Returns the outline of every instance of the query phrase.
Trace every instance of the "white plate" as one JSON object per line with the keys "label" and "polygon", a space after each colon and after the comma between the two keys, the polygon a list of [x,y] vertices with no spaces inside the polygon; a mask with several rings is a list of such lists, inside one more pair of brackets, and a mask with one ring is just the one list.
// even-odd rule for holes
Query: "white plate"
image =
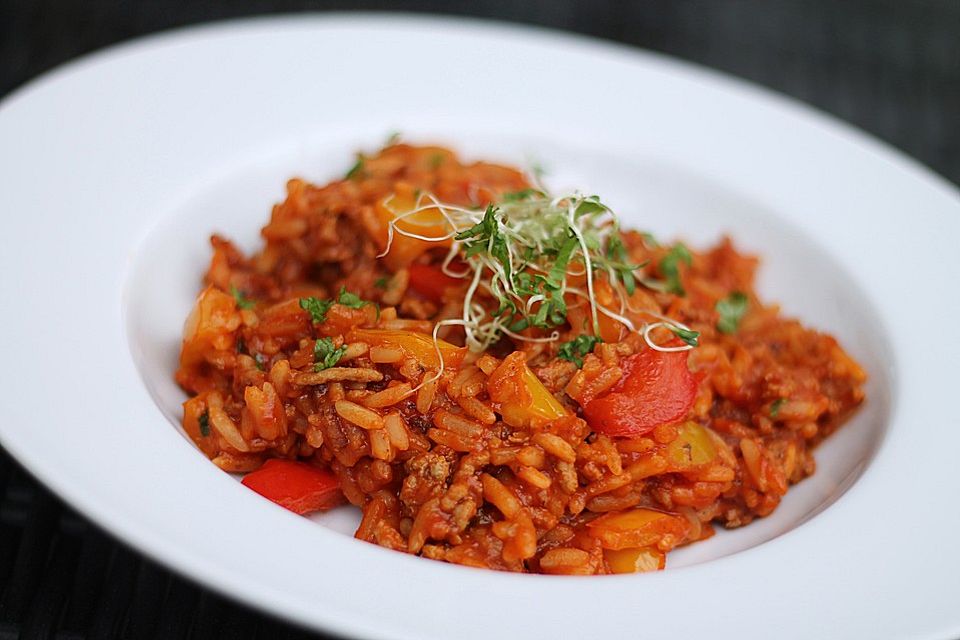
{"label": "white plate", "polygon": [[[384,16],[340,16],[254,20],[190,29],[125,44],[74,62],[24,87],[0,105],[0,195],[5,219],[0,278],[5,333],[1,443],[41,480],[109,531],[167,565],[235,598],[317,628],[375,638],[606,637],[954,637],[960,634],[960,576],[957,393],[960,200],[954,188],[911,161],[840,123],[754,87],[654,55],[571,36],[493,24]],[[579,579],[495,573],[425,561],[349,538],[354,515],[343,509],[316,522],[296,517],[248,492],[202,457],[177,428],[182,394],[171,381],[181,325],[209,255],[205,236],[218,229],[249,247],[291,174],[325,181],[343,172],[357,147],[374,148],[395,128],[414,141],[444,141],[468,155],[518,162],[531,155],[545,165],[555,186],[582,187],[605,195],[631,224],[703,245],[728,230],[743,248],[764,255],[760,291],[809,323],[836,334],[872,373],[865,411],[818,451],[819,473],[792,490],[774,517],[674,553],[663,573]]]}

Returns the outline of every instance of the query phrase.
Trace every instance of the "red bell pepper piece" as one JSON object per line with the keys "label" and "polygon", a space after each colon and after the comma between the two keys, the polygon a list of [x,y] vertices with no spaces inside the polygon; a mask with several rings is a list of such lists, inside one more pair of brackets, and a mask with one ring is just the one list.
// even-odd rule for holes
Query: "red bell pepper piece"
{"label": "red bell pepper piece", "polygon": [[691,409],[696,395],[699,381],[698,377],[691,373],[687,365],[687,352],[663,352],[648,348],[625,359],[621,364],[624,376],[609,392],[588,402],[584,407],[584,414],[593,431],[611,436],[634,437],[641,436],[661,424],[668,424],[682,420]]}
{"label": "red bell pepper piece", "polygon": [[269,459],[260,468],[246,475],[242,480],[242,484],[272,501],[298,514],[302,514],[329,509],[337,505],[342,500],[337,477],[332,473],[301,462],[282,459]]}
{"label": "red bell pepper piece", "polygon": [[449,288],[462,285],[464,281],[445,274],[440,267],[416,263],[408,267],[410,287],[424,298],[436,303],[442,302],[444,292]]}

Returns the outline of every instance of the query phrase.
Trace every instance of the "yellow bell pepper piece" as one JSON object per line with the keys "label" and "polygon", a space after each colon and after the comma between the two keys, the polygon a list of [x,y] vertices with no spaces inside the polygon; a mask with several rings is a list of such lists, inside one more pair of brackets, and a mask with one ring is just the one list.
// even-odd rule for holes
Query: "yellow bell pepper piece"
{"label": "yellow bell pepper piece", "polygon": [[649,547],[641,547],[616,550],[604,550],[604,556],[612,572],[618,574],[649,572],[663,569],[665,565],[665,554],[655,548]]}
{"label": "yellow bell pepper piece", "polygon": [[717,457],[717,450],[709,435],[704,427],[689,420],[678,427],[678,437],[667,446],[667,456],[671,469],[680,471],[710,463]]}
{"label": "yellow bell pepper piece", "polygon": [[526,364],[525,355],[518,351],[510,354],[490,376],[488,380],[488,392],[493,401],[499,403],[501,416],[506,423],[512,426],[528,426],[532,421],[547,422],[569,415],[565,408],[546,388]]}
{"label": "yellow bell pepper piece", "polygon": [[348,336],[349,342],[363,342],[373,346],[381,346],[399,349],[406,355],[414,358],[423,366],[428,369],[436,369],[441,365],[437,352],[438,348],[445,367],[458,367],[462,362],[466,352],[466,348],[456,346],[440,339],[434,340],[431,336],[410,331],[378,329],[354,329]]}

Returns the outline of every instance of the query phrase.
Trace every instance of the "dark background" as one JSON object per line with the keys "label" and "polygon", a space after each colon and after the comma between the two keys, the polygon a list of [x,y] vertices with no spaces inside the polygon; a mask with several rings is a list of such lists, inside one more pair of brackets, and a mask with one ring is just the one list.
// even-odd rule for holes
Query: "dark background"
{"label": "dark background", "polygon": [[[481,16],[564,29],[661,51],[753,80],[832,113],[884,139],[956,183],[960,183],[960,0],[795,0],[659,0],[650,2],[549,0],[400,1],[372,0],[329,2],[302,0],[93,0],[69,2],[50,0],[0,0],[0,97],[49,68],[87,52],[146,33],[216,19],[280,12],[342,10],[400,10]],[[109,538],[32,481],[4,452],[0,451],[0,640],[19,638],[307,638],[307,633],[231,603],[170,574]]]}

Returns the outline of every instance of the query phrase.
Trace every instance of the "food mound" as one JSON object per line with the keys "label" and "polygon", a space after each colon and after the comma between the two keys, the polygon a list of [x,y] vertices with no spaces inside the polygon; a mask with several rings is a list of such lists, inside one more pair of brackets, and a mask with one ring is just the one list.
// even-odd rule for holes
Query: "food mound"
{"label": "food mound", "polygon": [[512,168],[481,162],[466,164],[444,148],[391,144],[374,155],[360,156],[345,177],[321,187],[294,178],[287,185],[287,199],[273,207],[261,250],[250,257],[216,234],[205,285],[187,322],[176,380],[191,396],[184,404],[183,427],[203,452],[225,471],[245,474],[243,484],[298,514],[328,509],[346,501],[363,510],[356,537],[385,547],[447,562],[508,571],[560,574],[626,573],[662,569],[670,549],[712,536],[714,523],[735,528],[774,511],[790,485],[815,472],[812,448],[841,425],[862,402],[865,374],[832,337],[803,327],[757,299],[752,286],[757,259],[737,253],[728,239],[703,254],[620,227],[616,215],[597,196],[548,194],[536,179]]}

